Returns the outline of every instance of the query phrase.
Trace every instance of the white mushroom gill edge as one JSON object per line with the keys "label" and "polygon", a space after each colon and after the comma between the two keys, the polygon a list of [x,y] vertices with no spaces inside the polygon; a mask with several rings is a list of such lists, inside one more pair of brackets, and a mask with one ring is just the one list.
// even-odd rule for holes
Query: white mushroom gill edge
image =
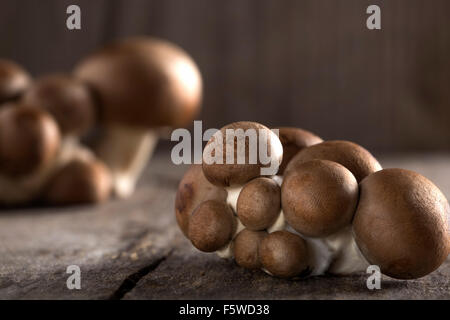
{"label": "white mushroom gill edge", "polygon": [[88,158],[93,157],[93,154],[86,148],[81,145],[76,138],[66,137],[63,140],[58,154],[53,161],[49,163],[35,172],[27,176],[19,178],[13,178],[2,176],[0,176],[0,203],[11,205],[23,203],[33,200],[42,190],[44,186],[55,172],[59,170],[63,166],[76,157],[81,158]]}
{"label": "white mushroom gill edge", "polygon": [[[306,241],[309,254],[309,265],[312,269],[310,276],[322,275],[327,272],[337,275],[344,275],[365,270],[369,264],[363,256],[358,248],[354,239],[351,226],[347,227],[332,235],[322,238],[312,238],[304,236],[296,231],[286,223],[283,211],[280,209],[280,214],[272,226],[266,230],[270,233],[281,230],[286,230],[299,235]],[[237,201],[243,186],[226,188],[228,193],[227,198],[227,202],[233,210],[237,223],[237,227],[232,239],[243,229],[245,228],[238,218],[236,214]],[[225,246],[215,252],[222,258],[233,258],[232,240]],[[283,179],[280,175],[271,177],[281,186]],[[263,271],[271,275],[269,271],[262,268]]]}
{"label": "white mushroom gill edge", "polygon": [[153,152],[158,140],[158,134],[154,131],[144,128],[137,128],[121,125],[108,125],[103,134],[97,150],[98,156],[111,170],[113,182],[113,191],[116,196],[120,198],[125,198],[129,196],[134,192],[136,184]]}

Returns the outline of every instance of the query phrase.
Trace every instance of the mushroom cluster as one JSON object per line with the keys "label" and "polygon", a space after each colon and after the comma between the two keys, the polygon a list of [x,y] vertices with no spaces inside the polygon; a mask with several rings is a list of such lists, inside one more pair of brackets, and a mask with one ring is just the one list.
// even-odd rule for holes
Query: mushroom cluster
{"label": "mushroom cluster", "polygon": [[[183,233],[199,251],[214,252],[225,258],[233,258],[239,266],[249,269],[261,269],[271,275],[286,278],[299,278],[327,273],[341,275],[365,270],[369,265],[378,265],[383,273],[393,278],[404,279],[418,278],[430,273],[440,266],[450,253],[450,208],[445,196],[434,184],[420,174],[402,169],[383,169],[377,160],[363,147],[348,141],[324,141],[313,133],[297,128],[281,128],[272,131],[260,124],[252,122],[238,122],[225,126],[205,146],[202,165],[192,165],[181,180],[175,202],[175,213],[178,224]],[[245,149],[245,162],[207,161],[205,156],[213,150],[217,153],[223,152],[224,161],[227,149],[232,150],[235,158],[239,147],[238,137],[223,138],[223,134],[229,129],[262,129],[273,133],[269,135],[270,157],[279,165],[278,172],[268,175],[261,174],[262,163],[250,161],[249,148]],[[245,136],[245,147],[249,147],[249,138]],[[224,150],[217,149],[218,140],[223,143],[218,145]]]}
{"label": "mushroom cluster", "polygon": [[98,50],[81,61],[70,74],[49,74],[34,79],[18,64],[5,60],[0,60],[0,206],[20,206],[43,202],[50,205],[86,204],[102,202],[114,195],[118,197],[127,197],[134,191],[135,185],[152,153],[158,138],[168,128],[188,125],[199,111],[202,97],[202,79],[195,62],[180,48],[168,42],[148,37],[121,40]]}

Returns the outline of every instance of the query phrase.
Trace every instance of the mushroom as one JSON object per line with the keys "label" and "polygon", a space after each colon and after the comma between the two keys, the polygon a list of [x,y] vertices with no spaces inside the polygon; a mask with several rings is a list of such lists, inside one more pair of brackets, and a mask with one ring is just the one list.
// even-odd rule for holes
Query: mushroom
{"label": "mushroom", "polygon": [[190,218],[195,208],[204,201],[209,200],[214,200],[226,203],[227,193],[224,188],[218,187],[211,184],[205,177],[203,173],[202,166],[194,164],[187,171],[179,184],[175,202],[175,211],[177,223],[185,236],[188,236],[188,227]]}
{"label": "mushroom", "polygon": [[13,62],[8,60],[0,59],[0,104],[19,98],[22,94],[29,86],[31,82],[31,77],[22,67],[17,64]]}
{"label": "mushroom", "polygon": [[247,229],[256,231],[266,229],[273,225],[280,213],[281,207],[281,193],[279,185],[272,179],[264,177],[260,177],[252,180],[245,184],[240,193],[237,202],[237,214],[241,222]]}
{"label": "mushroom", "polygon": [[[205,147],[203,155],[203,171],[206,177],[212,184],[228,188],[231,187],[241,186],[252,179],[264,175],[265,169],[268,169],[269,175],[276,175],[283,156],[283,149],[280,141],[276,134],[266,127],[256,122],[243,122],[236,122],[225,126],[213,135]],[[262,144],[267,150],[261,149]]]}
{"label": "mushroom", "polygon": [[30,201],[35,197],[46,180],[51,174],[56,162],[58,158],[60,142],[60,134],[56,123],[48,113],[41,109],[21,104],[8,104],[0,110],[0,203],[7,204],[15,204]]}
{"label": "mushroom", "polygon": [[100,161],[92,155],[89,157],[78,157],[73,159],[63,166],[51,177],[44,193],[43,199],[48,203],[54,205],[68,205],[94,203],[100,203],[106,201],[109,197],[111,189],[112,183],[108,168]]}
{"label": "mushroom", "polygon": [[316,159],[333,161],[342,165],[352,172],[358,182],[358,183],[365,177],[374,172],[381,170],[381,166],[375,158],[364,148],[352,142],[335,140],[337,141],[326,141],[303,149],[292,159],[285,170],[286,173],[297,163],[305,162]]}
{"label": "mushroom", "polygon": [[283,160],[280,166],[278,174],[282,175],[287,165],[294,156],[301,150],[307,147],[323,142],[321,138],[311,132],[299,128],[291,127],[279,127],[279,138],[283,146]]}
{"label": "mushroom", "polygon": [[309,272],[307,244],[300,236],[284,230],[271,233],[262,240],[259,246],[259,258],[264,269],[272,275],[285,278],[290,278],[303,275]]}
{"label": "mushroom", "polygon": [[252,231],[248,229],[244,229],[238,233],[234,240],[234,244],[233,248],[234,252],[234,257],[237,264],[242,267],[249,269],[257,269],[263,267],[259,258],[259,248],[261,241],[269,234],[265,231]]}
{"label": "mushroom", "polygon": [[89,85],[98,97],[103,134],[97,150],[99,157],[111,168],[113,179],[114,191],[118,197],[127,197],[133,192],[136,182],[147,162],[157,141],[159,128],[185,126],[192,120],[199,110],[202,96],[202,81],[200,73],[194,61],[180,48],[170,43],[152,38],[132,38],[117,42],[96,52],[80,63],[75,70],[75,75]]}
{"label": "mushroom", "polygon": [[226,246],[231,241],[236,227],[232,210],[226,203],[214,200],[208,200],[201,203],[194,211],[189,221],[188,228],[188,237],[196,248],[204,252],[213,252]]}
{"label": "mushroom", "polygon": [[297,163],[289,169],[284,178],[281,196],[282,205],[286,221],[298,232],[309,237],[323,237],[328,236],[351,224],[358,200],[358,184],[356,179],[350,171],[343,166],[335,162],[324,160],[313,160],[307,162]]}
{"label": "mushroom", "polygon": [[22,101],[26,104],[42,107],[52,115],[58,124],[62,135],[67,137],[78,137],[84,135],[93,126],[96,116],[96,107],[94,98],[86,85],[79,80],[70,76],[61,74],[54,74],[37,79],[28,91],[23,96]]}
{"label": "mushroom", "polygon": [[420,278],[437,269],[446,259],[450,250],[450,232],[449,228],[450,216],[450,209],[447,200],[440,190],[428,179],[417,173],[402,169],[386,169],[368,176],[360,183],[360,199],[353,222],[353,229],[357,245],[370,263],[378,265],[383,273],[393,278],[404,279]]}

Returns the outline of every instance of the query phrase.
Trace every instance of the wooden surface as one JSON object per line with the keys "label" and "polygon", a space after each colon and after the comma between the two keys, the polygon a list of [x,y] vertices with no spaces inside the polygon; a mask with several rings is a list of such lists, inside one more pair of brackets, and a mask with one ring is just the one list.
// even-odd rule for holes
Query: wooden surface
{"label": "wooden surface", "polygon": [[[160,37],[174,42],[186,49],[196,60],[204,77],[205,89],[204,109],[199,117],[206,127],[218,127],[239,120],[253,120],[270,126],[291,125],[302,127],[319,133],[325,139],[346,139],[358,142],[371,150],[393,151],[418,149],[447,150],[450,145],[450,24],[450,0],[344,0],[95,0],[1,0],[0,5],[0,57],[12,58],[24,64],[35,75],[53,72],[69,72],[80,59],[96,48],[116,38],[144,34]],[[66,27],[66,7],[71,4],[78,4],[82,11],[82,30],[69,32]],[[366,29],[367,7],[373,4],[381,6],[382,29],[377,32]]]}
{"label": "wooden surface", "polygon": [[[177,185],[186,167],[171,166],[168,152],[159,152],[151,162],[135,194],[129,200],[113,201],[102,206],[55,209],[46,208],[0,212],[0,299],[236,299],[240,298],[277,299],[425,299],[450,299],[450,261],[446,262],[439,270],[419,280],[399,281],[383,277],[382,290],[370,291],[366,288],[366,274],[360,274],[344,277],[323,276],[299,281],[291,281],[272,278],[260,271],[249,271],[238,267],[231,261],[222,260],[214,255],[201,253],[195,250],[179,231],[174,220],[173,204]],[[450,197],[450,155],[434,155],[383,157],[382,164],[386,167],[403,167],[415,170],[429,177]],[[81,269],[81,290],[68,290],[66,286],[66,269],[67,265],[78,265]]]}

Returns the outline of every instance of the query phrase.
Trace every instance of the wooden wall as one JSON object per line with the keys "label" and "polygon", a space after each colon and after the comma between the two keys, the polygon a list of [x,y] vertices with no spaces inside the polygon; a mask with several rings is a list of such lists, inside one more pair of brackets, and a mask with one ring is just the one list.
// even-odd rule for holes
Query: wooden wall
{"label": "wooden wall", "polygon": [[[198,63],[203,73],[205,82],[205,103],[201,117],[207,127],[218,127],[236,120],[256,120],[271,126],[280,125],[301,126],[314,131],[327,139],[348,139],[356,141],[375,151],[434,150],[449,150],[450,144],[450,0],[369,0],[94,0],[1,0],[0,5],[0,56],[16,59],[25,65],[36,75],[48,72],[69,71],[78,59],[98,46],[115,38],[138,34],[147,34],[165,38],[177,43],[189,51]],[[65,26],[66,7],[70,4],[79,4],[82,10],[82,31],[68,31]],[[382,31],[370,31],[365,27],[366,9],[369,4],[378,4],[382,10]]]}

